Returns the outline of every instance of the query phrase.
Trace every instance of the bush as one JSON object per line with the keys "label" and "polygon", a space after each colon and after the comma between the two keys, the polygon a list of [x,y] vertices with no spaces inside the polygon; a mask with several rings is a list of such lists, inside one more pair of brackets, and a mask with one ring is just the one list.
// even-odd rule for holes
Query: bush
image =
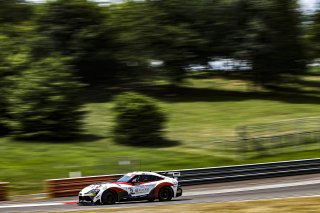
{"label": "bush", "polygon": [[127,92],[120,95],[115,98],[115,105],[114,109],[116,113],[116,118],[114,130],[114,138],[117,143],[135,145],[157,146],[163,142],[162,134],[162,130],[166,119],[164,112],[158,107],[155,100],[149,97],[142,95],[138,93],[131,92]]}
{"label": "bush", "polygon": [[10,123],[14,134],[19,137],[44,137],[47,139],[62,139],[73,137],[81,131],[83,112],[80,111],[81,105],[77,98],[79,90],[82,86],[72,74],[72,68],[66,64],[67,60],[63,59],[59,56],[51,56],[31,64],[29,68],[22,72],[20,76],[15,76],[11,78],[14,86],[9,89],[9,112],[12,119]]}

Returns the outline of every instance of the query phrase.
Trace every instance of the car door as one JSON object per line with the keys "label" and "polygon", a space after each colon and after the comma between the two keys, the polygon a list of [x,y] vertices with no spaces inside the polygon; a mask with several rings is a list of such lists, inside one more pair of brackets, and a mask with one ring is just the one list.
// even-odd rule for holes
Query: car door
{"label": "car door", "polygon": [[130,196],[135,197],[139,196],[139,183],[140,175],[136,175],[130,180],[129,184],[130,183],[131,185],[127,187],[127,190]]}
{"label": "car door", "polygon": [[142,175],[137,175],[133,177],[130,183],[133,185],[129,187],[128,186],[128,191],[131,196],[134,197],[139,197],[143,196],[145,191],[145,187],[140,184],[142,177]]}
{"label": "car door", "polygon": [[156,182],[160,180],[160,178],[156,176],[150,175],[136,175],[131,181],[134,187],[130,188],[130,192],[131,196],[136,197],[141,197],[149,195],[150,192],[155,188],[156,184]]}
{"label": "car door", "polygon": [[141,175],[139,181],[138,190],[141,196],[147,195],[154,189],[156,185],[156,181],[160,180],[158,178],[158,177],[151,175]]}
{"label": "car door", "polygon": [[133,185],[132,190],[130,187],[130,193],[132,197],[139,197],[144,196],[148,194],[149,189],[144,183],[144,182],[146,179],[145,175],[136,175],[131,181],[131,182]]}

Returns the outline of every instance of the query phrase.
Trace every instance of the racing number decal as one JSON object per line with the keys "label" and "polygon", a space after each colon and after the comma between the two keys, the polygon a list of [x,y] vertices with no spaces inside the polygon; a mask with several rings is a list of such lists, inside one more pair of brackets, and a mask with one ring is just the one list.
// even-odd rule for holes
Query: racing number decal
{"label": "racing number decal", "polygon": [[129,188],[129,194],[134,194],[134,189],[133,188]]}

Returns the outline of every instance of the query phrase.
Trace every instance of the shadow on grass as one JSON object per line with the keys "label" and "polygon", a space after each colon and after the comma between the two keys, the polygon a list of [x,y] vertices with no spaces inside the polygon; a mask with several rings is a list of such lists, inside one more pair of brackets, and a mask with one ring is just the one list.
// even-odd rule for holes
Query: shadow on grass
{"label": "shadow on grass", "polygon": [[292,83],[296,83],[303,87],[319,87],[320,90],[320,81],[315,81],[300,79],[296,79],[292,81],[294,82]]}
{"label": "shadow on grass", "polygon": [[120,143],[119,141],[119,144],[129,146],[143,148],[141,147],[152,148],[166,148],[171,147],[178,146],[182,143],[180,142],[175,140],[171,140],[162,138],[156,140],[151,143],[139,143],[133,144],[129,142],[130,143]]}
{"label": "shadow on grass", "polygon": [[[288,103],[301,104],[299,103],[316,104],[320,104],[320,92],[315,89],[311,91],[304,91],[298,88],[300,86],[290,87],[279,85],[268,87],[269,91],[232,91],[216,89],[190,87],[177,85],[145,85],[137,83],[133,83],[115,87],[108,88],[102,86],[94,88],[88,88],[85,94],[82,95],[82,103],[103,103],[112,101],[113,97],[123,92],[130,91],[136,91],[155,98],[165,102],[169,102],[173,103],[178,102],[222,102],[235,101],[258,100],[270,100]],[[296,83],[302,87],[307,86],[311,86],[314,88],[320,87],[320,82],[296,79]],[[215,74],[214,76],[232,79],[239,79],[239,74],[221,75],[223,74]],[[244,76],[243,78],[248,78],[248,76]],[[196,77],[200,78],[202,77],[198,76]]]}
{"label": "shadow on grass", "polygon": [[138,91],[144,93],[147,95],[152,96],[166,102],[221,102],[234,101],[257,100],[270,100],[291,103],[299,104],[303,103],[318,104],[320,103],[320,96],[316,96],[311,94],[302,94],[293,92],[283,92],[279,91],[273,92],[274,91],[266,92],[251,92],[231,91],[211,89],[199,88],[184,87],[176,86],[168,86],[167,88],[163,88],[159,90],[151,90],[153,89],[145,90]]}
{"label": "shadow on grass", "polygon": [[187,76],[196,79],[204,79],[221,78],[227,80],[244,80],[251,81],[253,78],[253,76],[251,72],[243,71],[234,72],[226,71],[211,71],[207,72],[201,72],[193,74]]}
{"label": "shadow on grass", "polygon": [[65,137],[61,137],[53,135],[43,134],[37,134],[39,135],[23,136],[18,136],[14,137],[15,140],[21,142],[26,142],[31,143],[29,142],[40,143],[72,143],[89,142],[93,142],[105,138],[103,137],[91,134],[82,134]]}

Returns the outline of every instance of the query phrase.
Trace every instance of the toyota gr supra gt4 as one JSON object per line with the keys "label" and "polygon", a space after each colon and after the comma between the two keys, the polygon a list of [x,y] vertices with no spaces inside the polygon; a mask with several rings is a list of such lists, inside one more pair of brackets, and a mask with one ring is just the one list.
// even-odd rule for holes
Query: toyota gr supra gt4
{"label": "toyota gr supra gt4", "polygon": [[91,204],[99,204],[108,205],[123,201],[144,200],[152,201],[156,200],[163,201],[169,201],[173,198],[178,197],[182,195],[182,191],[181,187],[178,182],[177,178],[181,174],[176,172],[168,173],[164,173],[164,175],[159,174],[154,172],[133,172],[125,175],[116,181],[111,183],[99,183],[93,184],[81,190],[79,194],[79,205]]}

